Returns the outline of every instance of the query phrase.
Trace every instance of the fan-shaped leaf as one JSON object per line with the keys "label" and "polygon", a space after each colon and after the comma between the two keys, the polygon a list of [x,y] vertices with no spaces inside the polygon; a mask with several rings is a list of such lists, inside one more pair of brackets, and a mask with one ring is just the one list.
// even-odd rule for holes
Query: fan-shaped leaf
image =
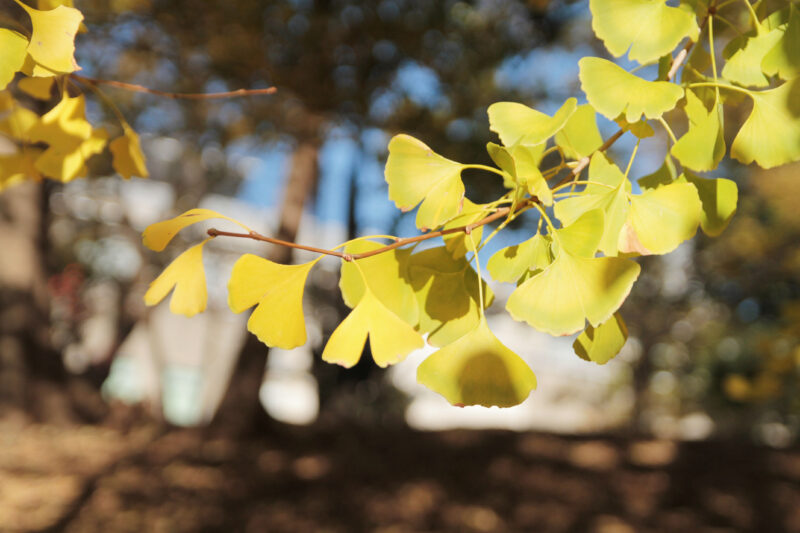
{"label": "fan-shaped leaf", "polygon": [[683,177],[697,189],[702,206],[701,219],[701,227],[708,236],[718,236],[727,226],[737,209],[738,191],[736,183],[731,180],[720,178],[703,178],[685,170]]}
{"label": "fan-shaped leaf", "polygon": [[689,131],[676,142],[671,149],[672,154],[685,167],[699,171],[708,171],[716,168],[725,154],[726,149],[721,122],[722,112],[721,107],[715,108],[709,113],[698,97],[691,91],[686,91],[686,97],[687,101],[685,109],[689,123]]}
{"label": "fan-shaped leaf", "polygon": [[113,157],[112,166],[123,178],[128,179],[135,175],[145,178],[149,175],[146,167],[144,154],[141,149],[139,138],[135,131],[125,125],[123,135],[110,143],[109,148]]}
{"label": "fan-shaped leaf", "polygon": [[215,218],[225,219],[237,224],[248,232],[251,230],[239,222],[233,219],[211,210],[207,209],[198,208],[189,210],[178,216],[171,219],[153,224],[147,227],[143,233],[143,244],[148,248],[155,251],[162,251],[177,233],[184,228],[199,222]]}
{"label": "fan-shaped leaf", "polygon": [[550,245],[551,241],[550,237],[538,234],[533,237],[519,244],[498,250],[488,261],[487,268],[491,276],[497,281],[514,283],[530,270],[540,270],[549,265],[552,260]]}
{"label": "fan-shaped leaf", "polygon": [[400,209],[409,210],[421,203],[416,219],[417,228],[425,229],[433,229],[456,216],[460,212],[464,189],[460,174],[464,166],[438,155],[422,142],[410,136],[402,134],[392,138],[389,144],[389,155],[385,170],[385,178],[389,187],[389,197]]}
{"label": "fan-shaped leaf", "polygon": [[597,111],[612,120],[624,113],[628,123],[637,122],[643,114],[649,119],[659,118],[663,113],[674,108],[683,95],[683,89],[675,84],[663,81],[652,82],[641,79],[609,61],[594,57],[584,57],[579,62],[581,84],[589,102]]}
{"label": "fan-shaped leaf", "polygon": [[0,54],[0,90],[4,90],[10,81],[12,81],[16,72],[19,71],[23,64],[25,59],[28,41],[24,36],[17,32],[4,28],[0,28],[0,50],[2,50],[2,54]]}
{"label": "fan-shaped leaf", "polygon": [[84,17],[77,9],[61,5],[51,10],[44,11],[32,8],[28,6],[19,0],[15,0],[30,16],[32,27],[32,35],[27,48],[28,54],[39,64],[51,71],[58,73],[68,73],[80,69],[74,58],[74,44],[75,36]]}
{"label": "fan-shaped leaf", "polygon": [[536,377],[528,365],[516,354],[501,343],[489,329],[485,319],[480,321],[478,327],[457,340],[434,353],[421,363],[417,370],[417,381],[427,387],[445,397],[451,404],[459,406],[474,405],[508,407],[522,403],[536,386]]}
{"label": "fan-shaped leaf", "polygon": [[369,337],[372,356],[378,366],[383,367],[399,362],[407,356],[410,352],[423,346],[424,342],[419,333],[384,306],[368,288],[357,305],[332,334],[322,354],[322,359],[328,362],[338,364],[348,368],[354,366],[360,359],[367,337]]}
{"label": "fan-shaped leaf", "polygon": [[[769,31],[761,28],[758,33],[740,37],[733,41],[730,46],[725,49],[729,54],[731,50],[735,50],[728,58],[721,72],[722,77],[732,82],[747,86],[764,87],[769,86],[769,81],[762,71],[761,64],[767,54],[780,40],[784,33],[781,29],[774,29]],[[738,44],[740,48],[734,48]]]}
{"label": "fan-shaped leaf", "polygon": [[305,283],[310,270],[318,260],[298,265],[284,265],[275,263],[251,254],[245,254],[239,258],[234,265],[228,285],[229,294],[228,299],[229,306],[234,313],[240,313],[257,304],[247,323],[247,329],[268,346],[290,349],[303,345],[306,341],[306,333],[302,303]]}
{"label": "fan-shaped leaf", "polygon": [[202,260],[202,248],[210,238],[190,248],[179,255],[150,285],[144,297],[145,305],[152,306],[158,304],[175,288],[170,303],[171,312],[189,317],[205,310],[207,301],[207,293],[205,277]]}
{"label": "fan-shaped leaf", "polygon": [[794,79],[800,75],[800,30],[800,8],[790,3],[790,17],[784,32],[780,39],[765,56],[761,64],[762,71],[771,76],[777,75],[784,80]]}
{"label": "fan-shaped leaf", "polygon": [[577,100],[570,97],[552,117],[519,103],[507,102],[500,102],[492,104],[488,109],[490,129],[498,134],[503,144],[508,147],[518,144],[529,146],[534,146],[542,143],[562,129],[577,107]]}
{"label": "fan-shaped leaf", "polygon": [[573,343],[573,349],[578,356],[588,361],[592,361],[598,364],[604,364],[617,355],[624,345],[628,336],[627,328],[619,313],[615,313],[610,319],[596,327],[589,325]]}
{"label": "fan-shaped leaf", "polygon": [[629,50],[628,56],[631,60],[643,63],[650,63],[669,53],[687,36],[693,41],[697,40],[699,31],[694,14],[689,10],[667,6],[666,2],[658,0],[590,0],[590,7],[592,14],[592,27],[596,35],[603,41],[607,48],[614,56],[619,57]]}
{"label": "fan-shaped leaf", "polygon": [[589,156],[599,148],[603,143],[597,124],[595,111],[590,104],[579,105],[561,130],[555,135],[555,142],[567,158],[577,160]]}

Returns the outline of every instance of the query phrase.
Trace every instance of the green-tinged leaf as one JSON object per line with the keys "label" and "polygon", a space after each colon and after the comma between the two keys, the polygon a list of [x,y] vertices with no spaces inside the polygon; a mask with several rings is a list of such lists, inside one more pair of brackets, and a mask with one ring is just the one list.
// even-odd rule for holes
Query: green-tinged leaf
{"label": "green-tinged leaf", "polygon": [[790,3],[790,15],[788,24],[780,39],[765,56],[761,64],[762,71],[771,76],[776,75],[785,80],[793,79],[800,76],[800,8]]}
{"label": "green-tinged leaf", "polygon": [[600,209],[594,209],[585,213],[572,223],[556,231],[557,237],[554,239],[558,241],[559,247],[571,254],[582,257],[594,257],[596,251],[604,233],[604,212]]}
{"label": "green-tinged leaf", "polygon": [[753,103],[753,110],[737,135],[731,147],[731,156],[744,164],[748,164],[754,161],[763,168],[770,168],[800,160],[800,78],[785,83],[774,89],[758,92],[751,92]]}
{"label": "green-tinged leaf", "polygon": [[145,178],[149,176],[145,162],[145,157],[142,151],[138,135],[130,128],[125,125],[123,135],[110,143],[109,148],[113,156],[112,163],[113,168],[125,179],[129,179],[133,176],[137,176]]}
{"label": "green-tinged leaf", "polygon": [[731,180],[720,178],[703,178],[685,170],[682,177],[695,186],[698,192],[702,206],[701,219],[701,227],[706,234],[713,237],[722,233],[736,212],[738,197],[738,189],[736,183]]}
{"label": "green-tinged leaf", "polygon": [[492,277],[497,281],[514,283],[530,270],[541,270],[552,262],[552,255],[550,249],[551,237],[538,234],[520,244],[500,249],[488,260],[487,269]]}
{"label": "green-tinged leaf", "polygon": [[[480,320],[479,306],[478,277],[474,270],[464,258],[454,259],[443,246],[426,250],[412,255],[410,270],[412,285],[416,293],[419,306],[420,317],[418,329],[422,333],[428,333],[428,343],[434,346],[443,346],[452,342],[475,328]],[[493,295],[487,284],[481,280],[484,297],[484,303],[487,308],[493,300]]]}
{"label": "green-tinged leaf", "polygon": [[619,250],[626,253],[653,254],[665,254],[675,249],[678,245],[694,236],[700,223],[702,208],[697,190],[692,184],[677,182],[646,191],[640,195],[631,195],[631,205],[628,220],[620,236]]}
{"label": "green-tinged leaf", "polygon": [[[452,233],[442,236],[443,240],[448,251],[457,259],[465,256],[468,251],[473,252],[475,251],[473,244],[477,245],[481,241],[484,227],[480,226],[472,230],[471,237],[462,232]],[[476,204],[465,198],[463,206],[462,213],[446,224],[443,229],[449,229],[468,225],[479,221],[490,213],[483,204]]]}
{"label": "green-tinged leaf", "polygon": [[553,201],[552,193],[539,169],[545,145],[544,143],[533,146],[517,144],[511,147],[506,147],[491,143],[487,143],[487,149],[494,162],[509,176],[503,183],[508,188],[522,187],[533,196],[535,196],[546,206],[552,205]]}
{"label": "green-tinged leaf", "polygon": [[417,228],[432,229],[438,227],[459,214],[464,193],[464,186],[460,176],[463,165],[445,158],[432,151],[427,145],[411,136],[401,134],[392,138],[389,144],[389,155],[385,170],[385,178],[389,187],[389,197],[401,210],[409,210],[421,203],[416,219]]}
{"label": "green-tinged leaf", "polygon": [[318,260],[298,265],[284,265],[275,263],[251,254],[245,254],[239,258],[234,265],[228,285],[228,303],[231,310],[236,314],[258,305],[248,320],[247,329],[268,346],[290,349],[303,345],[306,341],[306,331],[302,304],[305,282],[311,269]]}
{"label": "green-tinged leaf", "polygon": [[199,222],[215,218],[225,219],[237,224],[248,232],[251,230],[239,222],[224,215],[208,209],[196,208],[185,212],[177,217],[150,225],[143,231],[143,244],[148,248],[155,251],[162,251],[177,233],[184,228]]}
{"label": "green-tinged leaf", "polygon": [[698,171],[710,171],[717,167],[725,154],[726,148],[721,122],[722,108],[718,107],[709,112],[698,97],[690,89],[686,93],[686,103],[685,110],[689,123],[688,131],[671,148],[672,155],[685,167]]}
{"label": "green-tinged leaf", "polygon": [[498,134],[504,146],[510,147],[516,144],[534,146],[542,143],[562,129],[577,107],[577,100],[570,97],[552,117],[519,103],[507,102],[500,102],[492,104],[488,109],[490,129]]}
{"label": "green-tinged leaf", "polygon": [[606,321],[621,305],[627,296],[640,271],[639,264],[629,259],[614,257],[583,257],[571,254],[562,246],[552,264],[520,285],[509,298],[506,308],[515,320],[524,321],[539,330],[555,335],[568,335],[584,329],[586,320],[596,326]]}
{"label": "green-tinged leaf", "polygon": [[509,189],[515,189],[518,185],[516,175],[516,168],[512,157],[507,148],[501,145],[495,143],[489,142],[486,147],[488,153],[494,162],[504,173],[503,180],[504,178],[503,186]]}
{"label": "green-tinged leaf", "polygon": [[741,43],[741,48],[737,49],[727,60],[721,72],[722,77],[732,82],[746,86],[765,87],[769,85],[769,81],[762,71],[761,65],[766,55],[780,40],[784,33],[781,29],[776,29],[769,31],[762,31],[755,35],[739,37],[734,43]]}
{"label": "green-tinged leaf", "polygon": [[74,58],[75,45],[74,44],[75,36],[84,17],[77,9],[61,5],[51,10],[44,11],[32,8],[18,0],[15,1],[27,12],[30,17],[32,26],[32,35],[27,48],[28,54],[39,64],[51,71],[59,73],[68,73],[80,69]]}
{"label": "green-tinged leaf", "polygon": [[51,96],[51,92],[54,81],[54,77],[24,77],[18,81],[17,85],[20,90],[33,97],[40,100],[50,100]]}
{"label": "green-tinged leaf", "polygon": [[205,310],[207,302],[207,293],[205,277],[202,260],[202,248],[210,238],[190,248],[179,255],[150,285],[144,297],[145,305],[152,306],[158,304],[175,288],[169,305],[172,313],[184,315],[190,317]]}
{"label": "green-tinged leaf", "polygon": [[693,41],[697,41],[699,30],[693,11],[669,6],[660,0],[590,0],[590,7],[592,14],[592,27],[595,33],[604,43],[606,47],[616,58],[627,52],[629,59],[643,63],[650,63],[671,52],[687,36]]}
{"label": "green-tinged leaf", "polygon": [[79,177],[88,175],[87,160],[92,156],[102,152],[107,142],[108,134],[103,128],[92,130],[88,138],[84,139],[77,137],[68,137],[59,142],[51,142],[50,146],[40,155],[35,164],[37,170],[46,176],[65,183]]}
{"label": "green-tinged leaf", "polygon": [[348,368],[354,366],[360,359],[367,337],[369,337],[372,356],[377,366],[384,367],[399,362],[407,356],[410,352],[423,346],[424,342],[420,334],[383,305],[368,288],[358,304],[332,334],[322,354],[322,359],[330,363],[338,364]]}
{"label": "green-tinged leaf", "polygon": [[630,183],[616,165],[608,161],[602,153],[595,153],[592,157],[589,167],[589,180],[598,184],[589,184],[579,196],[570,197],[559,202],[555,205],[554,212],[557,218],[566,226],[571,225],[586,213],[595,210],[601,210],[604,216],[602,221],[601,238],[598,246],[606,256],[617,256],[619,235],[623,225],[627,219],[629,210],[629,203],[628,194],[631,189]]}
{"label": "green-tinged leaf", "polygon": [[[411,326],[415,326],[419,320],[419,312],[415,293],[411,285],[409,269],[411,249],[396,249],[352,262],[343,261],[339,286],[345,303],[352,309],[361,301],[366,289],[364,278],[366,278],[370,290],[381,303]],[[371,251],[383,247],[381,243],[365,240],[360,240],[348,244],[344,251],[351,254],[357,254]]]}
{"label": "green-tinged leaf", "polygon": [[640,120],[630,124],[626,123],[625,128],[628,132],[629,131],[639,139],[643,139],[651,137],[655,135],[655,132],[651,125],[644,121]]}
{"label": "green-tinged leaf", "polygon": [[490,330],[484,319],[480,321],[478,327],[457,340],[434,353],[421,363],[417,370],[417,382],[445,397],[451,404],[464,407],[471,405],[509,407],[522,403],[536,387],[536,377],[528,365],[515,353],[502,344]]}
{"label": "green-tinged leaf", "polygon": [[573,349],[578,356],[588,361],[603,365],[618,354],[626,342],[628,335],[627,328],[620,314],[616,313],[610,319],[596,327],[589,325],[573,343]]}
{"label": "green-tinged leaf", "polygon": [[5,28],[0,28],[0,55],[0,90],[4,90],[8,84],[13,80],[15,73],[19,71],[24,63],[28,41],[22,34]]}
{"label": "green-tinged leaf", "polygon": [[677,174],[676,169],[671,157],[667,154],[661,167],[651,174],[642,177],[637,180],[637,182],[642,189],[654,189],[659,186],[671,183],[676,180]]}
{"label": "green-tinged leaf", "polygon": [[603,143],[597,124],[595,111],[590,104],[579,105],[562,129],[555,136],[556,145],[563,151],[565,158],[577,160],[589,156],[597,150]]}
{"label": "green-tinged leaf", "polygon": [[683,95],[683,89],[673,83],[661,81],[652,82],[641,79],[609,61],[594,57],[584,57],[579,62],[581,84],[589,102],[597,111],[612,120],[624,113],[628,123],[637,122],[643,114],[649,119],[659,118],[663,113],[674,108]]}

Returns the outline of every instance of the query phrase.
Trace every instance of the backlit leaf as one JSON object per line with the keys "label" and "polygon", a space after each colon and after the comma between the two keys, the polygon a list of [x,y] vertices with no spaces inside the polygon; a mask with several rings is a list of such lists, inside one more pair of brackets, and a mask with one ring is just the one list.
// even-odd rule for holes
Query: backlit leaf
{"label": "backlit leaf", "polygon": [[688,10],[669,6],[660,0],[590,0],[590,7],[592,14],[592,27],[595,33],[604,43],[606,47],[614,56],[619,57],[627,51],[629,59],[643,63],[650,63],[669,53],[687,36],[693,41],[697,41],[699,30],[694,14]]}
{"label": "backlit leaf", "polygon": [[595,327],[590,324],[573,343],[573,349],[578,356],[588,361],[592,361],[598,364],[604,364],[617,355],[624,345],[628,336],[627,327],[619,314],[615,313],[610,319]]}
{"label": "backlit leaf", "polygon": [[737,135],[731,147],[731,156],[744,164],[748,164],[754,161],[763,168],[771,168],[795,161],[800,160],[800,79],[794,79],[774,89],[758,92],[751,92],[753,103],[753,110]]}
{"label": "backlit leaf", "polygon": [[[426,250],[412,255],[410,269],[411,281],[418,300],[420,317],[418,330],[422,333],[429,333],[428,343],[434,346],[443,346],[452,342],[475,328],[480,320],[479,306],[478,277],[474,270],[464,258],[454,259],[443,246]],[[493,295],[487,284],[481,280],[484,293],[484,303],[487,308],[493,300]]]}
{"label": "backlit leaf", "polygon": [[[539,330],[555,335],[568,335],[584,329],[586,321],[596,326],[606,321],[620,306],[628,294],[640,271],[639,265],[630,259],[615,257],[588,257],[581,255],[585,250],[571,251],[560,238],[569,227],[556,231],[553,238],[558,247],[554,261],[542,271],[526,280],[510,296],[506,308],[515,320],[524,321]],[[594,220],[598,211],[585,213],[582,218]],[[601,225],[596,230],[595,241],[599,241],[603,230]],[[585,220],[580,219],[572,224],[584,226],[580,234],[586,230]]]}
{"label": "backlit leaf", "polygon": [[202,260],[202,248],[210,238],[190,248],[179,255],[150,285],[144,297],[145,305],[152,306],[158,304],[175,288],[169,305],[172,313],[184,315],[190,317],[205,310],[207,302],[207,293],[205,277]]}
{"label": "backlit leaf", "polygon": [[552,117],[519,103],[507,102],[500,102],[490,105],[488,110],[490,129],[498,134],[504,146],[510,147],[516,144],[531,146],[543,143],[561,129],[577,108],[577,100],[570,97]]}
{"label": "backlit leaf", "polygon": [[[471,238],[464,232],[451,233],[443,236],[443,240],[448,251],[457,259],[465,256],[468,251],[475,252],[473,242],[477,245],[481,241],[484,227],[480,226],[472,230],[471,234]],[[462,213],[443,226],[444,230],[468,225],[477,222],[489,214],[484,205],[480,204],[476,204],[465,198],[463,205]]]}
{"label": "backlit leaf", "polygon": [[716,168],[724,156],[726,149],[721,122],[722,108],[714,108],[710,113],[698,97],[690,90],[685,92],[687,101],[685,109],[689,123],[688,132],[674,144],[671,150],[672,155],[685,167],[698,171],[708,171]]}
{"label": "backlit leaf", "polygon": [[497,251],[488,261],[487,269],[492,277],[497,281],[514,283],[530,270],[541,270],[552,262],[552,255],[550,249],[551,237],[538,234],[533,237],[517,245],[507,247]]}
{"label": "backlit leaf", "polygon": [[237,221],[214,211],[208,209],[196,208],[185,212],[177,217],[150,225],[143,231],[143,244],[148,248],[155,251],[162,251],[177,233],[184,228],[196,223],[215,218],[225,219],[239,225],[248,232],[251,230]]}
{"label": "backlit leaf", "polygon": [[125,179],[129,179],[133,176],[137,176],[145,178],[149,176],[145,162],[145,158],[141,148],[139,138],[136,132],[126,126],[122,135],[110,143],[109,148],[113,156],[112,163],[113,168]]}
{"label": "backlit leaf", "polygon": [[[411,249],[395,249],[383,253],[351,262],[343,261],[339,285],[345,302],[351,309],[357,306],[363,296],[366,289],[364,282],[365,277],[370,290],[381,303],[411,326],[415,326],[420,318],[416,297],[410,281],[409,266]],[[365,240],[360,240],[348,244],[345,250],[347,253],[356,254],[370,251],[383,247],[381,243]],[[363,278],[358,268],[364,273]]]}
{"label": "backlit leaf", "polygon": [[800,8],[790,3],[790,15],[788,23],[780,39],[765,56],[761,64],[762,71],[771,76],[777,75],[784,80],[794,79],[800,75]]}
{"label": "backlit leaf", "polygon": [[402,133],[392,138],[389,144],[389,155],[385,170],[385,177],[389,187],[389,197],[401,210],[409,210],[421,203],[416,219],[417,228],[433,229],[459,214],[464,193],[464,186],[460,176],[463,165],[440,156],[419,140]]}
{"label": "backlit leaf", "polygon": [[501,343],[489,329],[484,318],[476,328],[459,339],[435,352],[421,363],[417,370],[417,382],[442,395],[453,405],[462,406],[474,405],[508,407],[522,403],[536,386],[536,377],[528,365],[515,353]]}
{"label": "backlit leaf", "polygon": [[533,146],[516,144],[510,147],[506,147],[491,143],[487,143],[487,150],[494,161],[511,179],[510,184],[504,181],[504,185],[509,188],[522,187],[532,195],[537,197],[546,206],[552,205],[553,201],[552,193],[539,169],[545,145],[544,143]]}
{"label": "backlit leaf", "polygon": [[424,344],[422,337],[413,328],[384,306],[368,288],[358,304],[332,334],[322,354],[322,359],[328,362],[338,364],[348,368],[354,366],[360,359],[367,337],[369,337],[372,356],[378,366],[383,367],[399,362],[415,349],[421,348]]}
{"label": "backlit leaf", "polygon": [[738,191],[736,183],[731,180],[720,178],[703,178],[686,171],[682,177],[690,183],[694,185],[698,192],[702,206],[701,219],[701,227],[708,236],[719,236],[727,226],[737,209]]}
{"label": "backlit leaf", "polygon": [[[721,72],[722,77],[732,82],[747,86],[764,87],[769,86],[769,81],[762,71],[761,65],[765,56],[780,40],[784,32],[778,29],[769,31],[763,30],[758,33],[740,37],[732,43],[741,43],[741,47],[734,52],[727,60]],[[726,46],[726,51],[732,49]]]}
{"label": "backlit leaf", "polygon": [[61,5],[51,10],[44,11],[32,8],[18,0],[16,1],[30,16],[32,27],[32,35],[27,50],[31,57],[39,64],[53,72],[62,73],[68,73],[80,69],[74,58],[74,44],[75,36],[84,17],[77,9]]}
{"label": "backlit leaf", "polygon": [[86,140],[91,136],[93,127],[86,119],[85,110],[85,100],[83,94],[72,98],[65,91],[62,100],[41,117],[41,121],[33,127],[29,133],[33,140],[45,142],[52,145],[63,143],[69,143],[75,140]]}
{"label": "backlit leaf", "polygon": [[247,329],[258,337],[260,341],[271,347],[290,349],[303,345],[306,341],[306,331],[302,304],[305,282],[310,270],[318,260],[298,265],[284,265],[272,262],[251,254],[245,254],[238,259],[233,268],[228,285],[228,302],[232,312],[239,313],[257,304],[247,323]]}
{"label": "backlit leaf", "polygon": [[20,70],[24,62],[28,40],[20,33],[4,28],[0,28],[0,55],[0,90],[4,90],[10,81],[12,81],[16,72]]}
{"label": "backlit leaf", "polygon": [[662,81],[651,82],[641,79],[609,61],[594,57],[584,57],[579,62],[581,84],[589,102],[597,111],[612,120],[623,114],[629,124],[638,121],[643,114],[649,119],[659,118],[662,114],[674,108],[683,95],[683,89],[673,83]]}
{"label": "backlit leaf", "polygon": [[562,129],[555,135],[555,141],[567,158],[577,160],[589,156],[599,148],[603,143],[597,124],[595,110],[588,103],[577,107],[575,112],[568,120]]}
{"label": "backlit leaf", "polygon": [[106,145],[108,134],[103,128],[92,130],[88,138],[84,139],[76,137],[63,138],[62,140],[52,142],[36,161],[36,167],[38,171],[47,176],[62,182],[68,182],[78,177],[89,175],[86,163],[91,156],[101,153]]}
{"label": "backlit leaf", "polygon": [[631,206],[626,226],[621,234],[619,248],[621,252],[647,254],[665,254],[675,249],[680,244],[694,235],[700,223],[702,208],[696,188],[690,183],[675,183],[648,190],[639,195],[631,195]]}

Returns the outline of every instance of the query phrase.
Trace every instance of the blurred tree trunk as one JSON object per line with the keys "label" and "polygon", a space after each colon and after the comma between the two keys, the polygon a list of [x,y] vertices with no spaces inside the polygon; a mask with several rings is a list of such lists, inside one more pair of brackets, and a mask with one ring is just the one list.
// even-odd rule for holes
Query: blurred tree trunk
{"label": "blurred tree trunk", "polygon": [[[230,380],[226,393],[212,422],[212,429],[219,429],[237,434],[250,431],[257,431],[268,426],[270,419],[260,404],[259,391],[263,380],[268,348],[253,335],[249,334]],[[320,143],[317,137],[298,143],[293,155],[290,172],[287,180],[278,227],[275,237],[290,242],[295,242],[307,200],[315,193],[318,179],[318,159]],[[280,263],[287,264],[292,261],[293,249],[276,245],[267,255],[270,260]]]}

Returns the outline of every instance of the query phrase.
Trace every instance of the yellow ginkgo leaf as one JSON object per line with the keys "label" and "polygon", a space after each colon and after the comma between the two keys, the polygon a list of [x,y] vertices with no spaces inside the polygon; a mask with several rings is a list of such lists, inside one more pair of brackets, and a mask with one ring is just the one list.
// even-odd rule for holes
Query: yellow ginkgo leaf
{"label": "yellow ginkgo leaf", "polygon": [[322,354],[322,359],[328,362],[338,364],[348,368],[354,366],[360,359],[367,337],[369,337],[372,356],[378,366],[385,367],[403,360],[410,352],[423,346],[424,342],[420,334],[381,303],[368,288],[358,304],[332,334]]}
{"label": "yellow ginkgo leaf", "polygon": [[104,149],[109,134],[101,128],[93,131],[87,139],[83,139],[72,137],[67,138],[57,143],[52,143],[36,161],[36,168],[43,174],[49,177],[65,183],[78,177],[87,175],[86,161],[92,156],[99,153]]}
{"label": "yellow ginkgo leaf", "polygon": [[40,100],[49,100],[51,97],[51,90],[53,85],[54,79],[53,77],[24,77],[18,81],[17,85],[20,90],[31,96]]}
{"label": "yellow ginkgo leaf", "polygon": [[8,84],[13,80],[15,73],[21,69],[25,59],[28,40],[22,35],[14,31],[4,28],[0,28],[0,55],[0,90],[4,90]]}
{"label": "yellow ginkgo leaf", "polygon": [[7,187],[28,179],[32,179],[36,181],[40,181],[41,177],[34,165],[34,161],[40,154],[42,150],[35,148],[27,147],[13,154],[0,156],[0,191]]}
{"label": "yellow ginkgo leaf", "polygon": [[207,302],[207,293],[205,277],[202,260],[202,248],[210,239],[206,240],[188,249],[178,256],[150,285],[144,297],[145,305],[152,306],[158,304],[175,288],[170,303],[171,312],[189,317],[205,310]]}
{"label": "yellow ginkgo leaf", "polygon": [[177,233],[184,228],[196,223],[215,218],[225,219],[239,225],[247,231],[251,231],[248,227],[233,219],[212,210],[200,208],[196,208],[185,212],[177,217],[150,225],[143,231],[143,244],[148,248],[155,251],[162,251]]}
{"label": "yellow ginkgo leaf", "polygon": [[109,148],[113,156],[112,163],[113,168],[124,178],[129,179],[133,176],[138,176],[144,178],[149,176],[146,166],[138,135],[129,127],[125,126],[123,135],[110,143]]}
{"label": "yellow ginkgo leaf", "polygon": [[27,49],[28,54],[40,65],[51,71],[59,73],[69,73],[80,69],[74,58],[75,45],[74,40],[83,17],[80,11],[74,8],[61,5],[51,10],[39,10],[28,6],[19,0],[15,0],[30,16],[32,27],[32,34]]}
{"label": "yellow ginkgo leaf", "polygon": [[319,259],[300,265],[284,265],[272,262],[251,254],[244,254],[234,265],[228,285],[229,295],[228,300],[229,306],[233,312],[238,313],[257,305],[248,322],[247,329],[256,335],[260,341],[271,347],[290,349],[303,345],[306,341],[306,333],[302,303],[305,282],[310,270]]}
{"label": "yellow ginkgo leaf", "polygon": [[32,140],[45,142],[51,145],[77,140],[86,140],[92,135],[92,125],[86,120],[85,111],[85,100],[83,94],[72,98],[65,92],[60,102],[41,117],[41,121],[32,128],[30,134]]}

